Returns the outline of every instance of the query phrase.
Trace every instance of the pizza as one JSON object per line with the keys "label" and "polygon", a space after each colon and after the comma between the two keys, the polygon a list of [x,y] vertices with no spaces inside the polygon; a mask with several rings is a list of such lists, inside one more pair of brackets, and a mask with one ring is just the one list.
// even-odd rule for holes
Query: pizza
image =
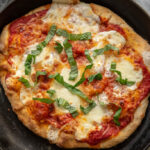
{"label": "pizza", "polygon": [[150,90],[150,45],[132,29],[124,20],[110,10],[102,6],[80,2],[75,0],[63,1],[56,0],[51,4],[45,5],[34,10],[7,25],[2,31],[0,39],[0,80],[2,85],[14,111],[22,123],[36,134],[46,139],[51,143],[66,148],[75,148],[79,147],[92,148],[109,148],[122,142],[132,134],[140,124],[145,114],[148,103],[148,98]]}

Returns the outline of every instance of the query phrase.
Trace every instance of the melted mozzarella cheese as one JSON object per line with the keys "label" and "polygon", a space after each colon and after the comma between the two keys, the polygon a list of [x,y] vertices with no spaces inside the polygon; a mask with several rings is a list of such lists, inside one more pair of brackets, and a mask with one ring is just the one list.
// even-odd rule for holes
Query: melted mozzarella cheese
{"label": "melted mozzarella cheese", "polygon": [[13,70],[17,70],[16,71],[14,76],[18,76],[21,77],[24,73],[24,65],[22,59],[22,57],[17,55],[18,56],[14,56],[12,60],[13,62]]}
{"label": "melted mozzarella cheese", "polygon": [[143,78],[142,71],[141,69],[137,70],[135,70],[133,65],[128,61],[124,59],[120,59],[122,60],[118,63],[117,64],[116,69],[120,71],[122,73],[122,77],[125,78],[126,78],[130,81],[140,82],[142,79]]}
{"label": "melted mozzarella cheese", "polygon": [[26,88],[23,86],[20,91],[20,99],[23,104],[25,104],[27,102],[32,100],[33,96],[33,94],[31,88]]}
{"label": "melted mozzarella cheese", "polygon": [[102,73],[104,70],[105,56],[103,55],[99,55],[94,59],[93,60],[93,68],[92,68],[95,72],[99,73],[100,71]]}
{"label": "melted mozzarella cheese", "polygon": [[98,32],[99,30],[99,17],[95,14],[93,12],[89,4],[81,3],[74,5],[72,5],[53,3],[50,8],[48,12],[44,18],[43,19],[44,22],[48,22],[57,24],[60,27],[66,28],[74,33],[93,32]]}
{"label": "melted mozzarella cheese", "polygon": [[93,40],[98,43],[97,44],[95,47],[96,48],[103,48],[106,44],[110,44],[120,49],[125,45],[126,41],[125,38],[118,32],[113,30],[111,31],[99,32],[98,34],[94,35]]}
{"label": "melted mozzarella cheese", "polygon": [[102,92],[102,93],[98,95],[98,101],[101,102],[102,102],[107,105],[108,103],[109,105],[108,98],[108,97],[105,92]]}
{"label": "melted mozzarella cheese", "polygon": [[52,50],[48,47],[45,47],[40,54],[40,56],[39,54],[36,58],[36,63],[40,62],[43,68],[47,68],[52,67],[56,59],[58,62],[60,60],[59,57],[60,59],[58,52],[57,54],[55,50],[55,52],[51,51]]}
{"label": "melted mozzarella cheese", "polygon": [[53,39],[55,41],[57,41],[63,45],[63,43],[65,39],[63,36],[59,36],[55,35]]}
{"label": "melted mozzarella cheese", "polygon": [[[89,133],[91,133],[89,132],[96,129],[96,127],[95,126],[90,123],[89,123],[86,121],[80,121],[80,124],[78,128],[76,128],[75,136],[77,140],[81,140],[87,138]],[[99,125],[99,130],[101,128]]]}
{"label": "melted mozzarella cheese", "polygon": [[[112,115],[112,112],[105,107],[105,108],[100,105],[98,101],[94,101],[96,102],[96,107],[91,110],[87,115],[84,115],[79,118],[78,117],[79,122],[79,126],[76,127],[76,131],[75,136],[77,140],[81,140],[88,137],[88,135],[90,132],[91,131],[95,129],[99,129],[99,130],[101,129],[101,125],[100,124],[102,120],[102,119],[104,116],[108,116]],[[93,125],[96,124],[97,124],[97,126]]]}
{"label": "melted mozzarella cheese", "polygon": [[135,81],[136,83],[131,86],[127,86],[121,87],[121,85],[114,85],[114,91],[117,93],[114,93],[116,96],[121,97],[122,93],[121,91],[123,91],[121,90],[123,87],[123,90],[134,90],[137,88],[137,83],[141,81],[142,81],[143,77],[142,69],[135,70],[134,65],[132,64],[128,61],[122,58],[115,58],[114,56],[110,56],[108,57],[107,58],[105,64],[105,76],[109,78],[110,76],[111,78],[113,74],[110,70],[111,64],[112,62],[116,62],[116,70],[120,71],[122,75],[123,80],[124,79],[126,78],[130,81]]}

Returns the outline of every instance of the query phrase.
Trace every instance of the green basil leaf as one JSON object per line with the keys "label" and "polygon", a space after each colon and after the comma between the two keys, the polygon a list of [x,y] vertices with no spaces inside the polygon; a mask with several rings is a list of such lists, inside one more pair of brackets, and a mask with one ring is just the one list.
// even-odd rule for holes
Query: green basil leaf
{"label": "green basil leaf", "polygon": [[46,98],[33,98],[31,99],[35,100],[45,103],[49,104],[54,103],[54,101],[50,99]]}
{"label": "green basil leaf", "polygon": [[118,126],[120,126],[119,118],[122,111],[122,110],[121,106],[116,112],[114,115],[113,119],[114,123]]}
{"label": "green basil leaf", "polygon": [[63,49],[63,47],[60,43],[56,41],[56,46],[54,48],[58,51],[56,52],[61,53]]}
{"label": "green basil leaf", "polygon": [[49,75],[48,78],[52,79],[56,77],[59,73],[57,73],[53,75]]}
{"label": "green basil leaf", "polygon": [[122,85],[126,85],[131,86],[136,83],[133,81],[128,81],[128,79],[127,78],[123,79],[122,76],[121,72],[117,70],[116,69],[116,63],[112,62],[111,65],[110,71],[111,70],[113,72],[117,73],[119,77],[116,78],[116,81],[120,83]]}
{"label": "green basil leaf", "polygon": [[79,40],[90,40],[92,37],[90,32],[85,32],[87,33],[77,34],[68,34],[68,38],[67,36],[68,40],[76,41]]}
{"label": "green basil leaf", "polygon": [[85,50],[85,55],[88,60],[92,65],[93,63],[93,61],[89,53],[89,50]]}
{"label": "green basil leaf", "polygon": [[37,84],[38,78],[40,75],[46,75],[48,73],[45,71],[37,71],[36,73],[36,77],[35,86]]}
{"label": "green basil leaf", "polygon": [[61,29],[57,29],[56,34],[60,36],[64,36],[64,37],[68,38],[68,34],[70,34],[65,30]]}
{"label": "green basil leaf", "polygon": [[119,49],[118,48],[111,45],[112,44],[108,44],[103,48],[94,50],[93,53],[94,58],[95,57],[99,55],[102,55],[105,51],[112,50],[119,51]]}
{"label": "green basil leaf", "polygon": [[48,34],[46,38],[42,43],[43,46],[46,46],[49,42],[54,36],[56,32],[56,25],[53,24],[50,28],[50,32],[49,30]]}
{"label": "green basil leaf", "polygon": [[29,53],[28,55],[25,62],[25,74],[28,75],[31,73],[31,66],[32,62],[35,63],[36,56],[40,54],[45,46],[46,46],[53,37],[55,35],[56,31],[56,25],[52,25],[49,32],[48,33],[48,34],[44,41],[43,41],[39,44],[37,45],[36,50],[32,50],[30,55]]}
{"label": "green basil leaf", "polygon": [[78,70],[76,62],[73,56],[72,47],[72,45],[67,41],[69,40],[65,40],[63,43],[65,51],[67,55],[69,64],[70,64],[71,70],[69,77],[69,80],[75,80],[75,79],[78,75]]}
{"label": "green basil leaf", "polygon": [[28,55],[25,62],[25,74],[28,75],[31,73],[31,65],[33,58],[34,57],[30,54],[28,54]]}
{"label": "green basil leaf", "polygon": [[80,106],[81,111],[85,114],[88,114],[96,105],[96,104],[93,100],[93,102],[89,104],[89,106],[85,108],[86,107]]}
{"label": "green basil leaf", "polygon": [[[74,86],[69,84],[64,81],[63,76],[62,76],[58,73],[54,75],[53,76],[53,77],[56,81],[62,85],[71,92],[71,93],[76,95],[82,98],[88,102],[88,103],[92,103],[93,101],[88,98],[85,94],[78,89],[74,87]],[[52,76],[49,77],[52,78]]]}
{"label": "green basil leaf", "polygon": [[47,90],[47,94],[48,93],[50,97],[54,97],[52,96],[57,92],[55,90],[49,89],[51,90]]}
{"label": "green basil leaf", "polygon": [[127,79],[126,85],[131,86],[135,84],[135,82],[133,81],[128,81]]}
{"label": "green basil leaf", "polygon": [[75,118],[78,114],[78,112],[75,107],[71,106],[65,99],[61,98],[58,98],[55,100],[57,104],[59,107],[63,107],[65,109],[69,111],[73,118],[74,117]]}
{"label": "green basil leaf", "polygon": [[117,63],[113,62],[111,64],[111,70],[116,69],[116,64]]}
{"label": "green basil leaf", "polygon": [[104,102],[100,101],[99,104],[103,107],[107,106],[106,105]]}
{"label": "green basil leaf", "polygon": [[22,77],[21,76],[18,80],[23,83],[25,87],[30,88],[31,86],[28,80]]}
{"label": "green basil leaf", "polygon": [[89,64],[91,65],[87,65],[86,68],[85,68],[83,73],[82,74],[81,78],[80,79],[74,86],[75,87],[79,86],[81,84],[85,81],[85,76],[84,78],[85,72],[87,69],[91,69],[93,65],[94,64]]}
{"label": "green basil leaf", "polygon": [[73,34],[69,33],[65,30],[61,29],[57,29],[56,34],[60,36],[64,36],[65,37],[69,40],[75,41],[80,40],[88,40],[92,38],[91,33],[92,32],[87,32],[80,34]]}
{"label": "green basil leaf", "polygon": [[94,79],[99,80],[103,79],[102,78],[102,74],[98,73],[94,75],[92,75],[89,77],[88,78],[89,83],[93,81]]}

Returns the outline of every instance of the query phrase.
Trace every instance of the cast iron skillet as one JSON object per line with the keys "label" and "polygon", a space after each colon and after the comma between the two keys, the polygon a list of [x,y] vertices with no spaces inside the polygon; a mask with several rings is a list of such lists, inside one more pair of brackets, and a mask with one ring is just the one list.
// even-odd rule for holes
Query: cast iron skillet
{"label": "cast iron skillet", "polygon": [[[17,118],[15,114],[13,113],[9,102],[8,102],[7,98],[4,94],[4,89],[0,85],[0,150],[57,150],[61,149],[54,145],[50,145],[47,140],[45,140],[37,136],[26,128]],[[134,28],[136,32],[137,32],[150,42],[150,19],[143,10],[140,9],[136,4],[129,0],[100,0],[91,0],[93,2],[105,6],[109,8],[118,14],[127,21],[128,24]],[[117,146],[108,150],[146,150],[150,144],[150,104],[147,110],[146,115],[142,123],[132,135],[125,141]],[[17,0],[14,2],[0,14],[0,30],[8,23],[19,17],[20,17],[29,11],[35,8],[44,4],[50,3],[50,0]],[[90,2],[90,0],[84,0],[86,2]]]}

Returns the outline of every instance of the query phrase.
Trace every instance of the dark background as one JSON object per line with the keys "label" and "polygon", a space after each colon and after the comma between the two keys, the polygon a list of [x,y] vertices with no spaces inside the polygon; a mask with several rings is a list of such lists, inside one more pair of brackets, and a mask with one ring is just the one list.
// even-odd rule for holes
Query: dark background
{"label": "dark background", "polygon": [[[26,128],[22,124],[17,118],[15,114],[13,113],[10,105],[4,93],[3,89],[0,85],[0,150],[57,150],[61,149],[54,145],[50,145],[47,140],[45,140],[37,136]],[[98,3],[111,9],[121,16],[122,18],[126,20],[128,24],[134,28],[136,32],[137,32],[150,42],[150,17],[147,15],[149,11],[145,13],[142,9],[130,0],[91,0],[94,3]],[[108,150],[147,150],[150,144],[150,105],[149,105],[144,119],[139,127],[126,141],[113,148]],[[30,10],[44,4],[50,3],[50,0],[15,0],[11,5],[0,14],[0,32],[5,25],[10,22],[26,13]],[[2,10],[1,8],[5,6],[10,3],[10,0],[0,0],[0,12]],[[90,2],[90,0],[84,0],[87,2]],[[140,0],[143,1],[148,1],[146,0]]]}

